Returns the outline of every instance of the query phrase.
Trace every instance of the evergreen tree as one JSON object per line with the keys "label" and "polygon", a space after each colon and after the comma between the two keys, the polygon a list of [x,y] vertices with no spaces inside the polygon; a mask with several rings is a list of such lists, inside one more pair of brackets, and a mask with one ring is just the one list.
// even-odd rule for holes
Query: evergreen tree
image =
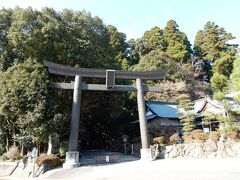
{"label": "evergreen tree", "polygon": [[205,25],[203,30],[200,30],[197,34],[195,38],[194,45],[195,54],[199,56],[205,60],[210,60],[214,63],[217,60],[222,57],[226,54],[234,55],[236,52],[236,45],[229,44],[228,40],[229,41],[235,38],[236,37],[233,37],[231,33],[227,33],[224,28],[220,27],[213,22],[208,21]]}
{"label": "evergreen tree", "polygon": [[207,22],[204,27],[204,29],[198,32],[195,39],[194,46],[194,51],[195,55],[201,58],[206,61],[210,61],[213,66],[211,85],[213,89],[215,92],[220,90],[222,91],[226,86],[228,78],[231,73],[235,54],[236,53],[237,45],[231,44],[228,42],[236,37],[233,37],[231,33],[227,33],[224,28],[220,27],[213,22]]}
{"label": "evergreen tree", "polygon": [[140,40],[138,40],[136,48],[139,52],[141,56],[143,56],[149,53],[153,50],[160,50],[165,51],[166,49],[166,44],[164,38],[163,30],[158,27],[154,27],[148,31],[145,32],[143,36]]}
{"label": "evergreen tree", "polygon": [[[41,63],[44,59],[62,64],[67,64],[73,66],[78,65],[82,67],[114,68],[117,69],[121,66],[118,61],[116,61],[114,52],[116,50],[111,46],[114,38],[119,39],[120,35],[124,41],[124,34],[119,33],[117,36],[111,38],[107,28],[99,17],[92,17],[91,14],[84,11],[74,11],[66,9],[60,12],[57,12],[53,9],[49,8],[45,8],[40,11],[34,10],[31,8],[24,9],[20,8],[15,8],[10,16],[11,22],[10,26],[7,30],[7,35],[6,35],[8,46],[12,47],[15,57],[10,56],[6,58],[11,58],[11,61],[16,60],[22,62],[29,57],[34,58]],[[126,43],[125,43],[123,48],[127,48]]]}
{"label": "evergreen tree", "polygon": [[[240,52],[238,52],[236,60],[234,61],[232,74],[231,74],[230,78],[230,82],[229,86],[230,88],[230,92],[232,92],[236,93],[233,98],[239,103],[240,103]],[[240,114],[240,108],[238,108],[237,111],[238,114]]]}
{"label": "evergreen tree", "polygon": [[137,49],[136,46],[137,46],[137,42],[133,39],[130,39],[128,42],[129,48],[127,50],[127,57],[129,65],[132,66],[138,64],[140,59],[140,54]]}
{"label": "evergreen tree", "polygon": [[[216,115],[216,118],[219,122],[221,128],[220,128],[223,133],[235,131],[238,131],[240,127],[239,128],[238,122],[239,124],[239,119],[235,116],[232,110],[233,108],[232,104],[225,98],[225,94],[228,92],[232,93],[236,93],[237,94],[233,97],[238,103],[240,100],[240,92],[239,94],[240,88],[239,84],[240,82],[240,70],[239,55],[237,55],[233,65],[233,69],[232,73],[230,77],[230,82],[227,77],[221,74],[215,73],[212,79],[212,85],[214,89],[215,91],[213,98],[219,101],[221,104],[224,110],[224,114],[220,114]],[[240,114],[240,109],[236,109],[236,113]],[[213,86],[219,86],[216,88]],[[221,68],[224,69],[224,67]]]}
{"label": "evergreen tree", "polygon": [[214,92],[222,91],[226,91],[225,90],[228,84],[228,78],[222,74],[216,73],[214,73],[210,81],[211,81],[211,87]]}
{"label": "evergreen tree", "polygon": [[177,106],[181,109],[178,113],[182,116],[180,117],[182,124],[183,122],[183,128],[185,138],[190,136],[190,132],[194,129],[196,125],[195,124],[195,118],[194,107],[194,103],[193,103],[188,95],[181,95],[178,97],[178,101],[179,105]]}
{"label": "evergreen tree", "polygon": [[240,91],[240,51],[237,55],[237,57],[235,61],[234,60],[232,75],[231,73],[230,80],[230,90],[233,91]]}
{"label": "evergreen tree", "polygon": [[204,58],[201,56],[203,56],[203,52],[202,51],[201,46],[204,42],[204,37],[203,33],[204,34],[202,30],[201,30],[199,31],[198,31],[195,37],[194,44],[193,52],[195,56],[199,57],[200,59]]}
{"label": "evergreen tree", "polygon": [[128,43],[126,41],[126,36],[124,33],[118,32],[117,28],[111,25],[110,24],[107,28],[110,38],[109,42],[112,48],[112,51],[113,55],[115,58],[116,63],[117,63],[121,66],[117,69],[122,69],[127,70],[129,67],[127,60],[127,50],[129,47]]}
{"label": "evergreen tree", "polygon": [[6,71],[0,74],[0,116],[1,124],[4,124],[5,126],[2,130],[9,136],[6,136],[14,139],[8,139],[15,144],[17,142],[23,146],[23,141],[29,140],[36,143],[47,142],[48,138],[48,135],[52,132],[56,131],[57,125],[51,117],[53,118],[53,112],[50,110],[54,108],[50,106],[48,99],[48,90],[49,82],[47,73],[42,65],[37,63],[31,59],[27,59],[24,63],[20,63],[15,65],[11,67]]}
{"label": "evergreen tree", "polygon": [[168,21],[166,26],[164,29],[164,39],[166,43],[167,48],[166,51],[169,55],[176,59],[177,62],[186,63],[189,59],[192,52],[191,47],[191,45],[185,33],[180,31],[178,28],[178,24],[173,20],[169,20],[171,21]]}
{"label": "evergreen tree", "polygon": [[[16,8],[8,10],[2,9],[0,13],[0,71],[5,71],[11,67],[15,63],[23,63],[29,58],[34,59],[41,64],[46,60],[66,65],[87,68],[122,69],[126,70],[129,66],[128,51],[129,47],[127,43],[125,34],[118,32],[114,26],[106,26],[98,16],[92,17],[90,13],[83,11],[76,11],[65,9],[58,12],[51,8],[43,8],[41,11],[30,8]],[[87,108],[82,108],[82,126],[81,133],[84,134],[87,125],[91,124],[90,129],[94,129],[95,124],[103,125],[107,115],[110,122],[117,118],[109,114],[123,114],[125,104],[122,97],[127,98],[127,95],[120,94],[93,92],[84,92],[83,101]],[[64,134],[69,133],[69,123],[71,110],[72,96],[72,91],[65,91],[54,89],[54,100],[58,105],[55,112],[56,116],[55,120],[48,121],[52,122],[58,119],[66,119],[60,131]],[[59,77],[51,76],[56,83],[62,81],[69,82],[74,79],[70,77]],[[102,80],[88,79],[88,83],[97,83]],[[110,105],[106,106],[101,103],[103,101]],[[106,123],[103,128],[109,128]],[[88,114],[97,114],[94,117]],[[91,96],[92,98],[84,98],[86,96]],[[96,98],[96,103],[91,100]],[[1,115],[0,120],[4,119]],[[51,123],[47,126],[52,127]],[[6,122],[6,116],[3,121]],[[102,109],[101,113],[98,109]],[[65,114],[59,116],[57,114]]]}
{"label": "evergreen tree", "polygon": [[224,111],[224,113],[222,114],[218,114],[216,115],[216,119],[217,119],[219,123],[220,131],[222,131],[222,133],[235,132],[239,131],[240,127],[239,124],[239,120],[238,120],[235,118],[231,108],[232,108],[232,106],[229,102],[225,97],[225,93],[220,91],[216,91],[213,97],[213,98],[219,101]]}
{"label": "evergreen tree", "polygon": [[15,57],[15,55],[13,51],[13,47],[9,42],[8,38],[7,37],[9,30],[10,26],[11,28],[12,19],[12,15],[13,11],[10,9],[1,9],[0,12],[0,72],[3,71],[7,70],[12,64]]}
{"label": "evergreen tree", "polygon": [[163,52],[160,50],[154,50],[144,56],[140,59],[139,64],[136,65],[131,68],[135,71],[154,71],[160,69],[167,69],[171,67],[171,64],[172,66],[174,62],[172,57],[170,57],[167,53]]}

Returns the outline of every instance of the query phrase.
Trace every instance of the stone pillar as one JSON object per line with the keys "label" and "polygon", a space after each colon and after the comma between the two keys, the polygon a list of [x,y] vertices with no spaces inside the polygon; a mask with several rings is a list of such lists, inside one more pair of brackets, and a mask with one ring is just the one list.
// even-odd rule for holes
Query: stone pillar
{"label": "stone pillar", "polygon": [[148,130],[146,118],[146,110],[145,105],[144,94],[143,90],[142,83],[141,79],[138,78],[136,79],[137,95],[138,110],[139,118],[140,131],[141,137],[142,148],[141,151],[141,160],[152,160],[152,156],[149,141],[148,134]]}
{"label": "stone pillar", "polygon": [[68,148],[68,152],[66,153],[66,157],[65,162],[63,165],[64,168],[70,168],[77,167],[80,165],[79,160],[78,142],[79,134],[79,127],[80,113],[81,95],[81,83],[82,79],[79,75],[75,76],[74,89],[73,96],[72,111],[71,118],[70,135]]}
{"label": "stone pillar", "polygon": [[49,135],[48,148],[47,153],[48,155],[53,154],[58,154],[59,152],[59,144],[60,146],[59,139],[59,135],[57,133],[53,133]]}

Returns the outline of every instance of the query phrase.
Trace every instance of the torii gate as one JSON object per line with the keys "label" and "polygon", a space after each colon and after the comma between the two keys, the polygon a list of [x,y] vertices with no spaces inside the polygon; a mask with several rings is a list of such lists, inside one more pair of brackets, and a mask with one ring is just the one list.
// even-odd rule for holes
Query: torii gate
{"label": "torii gate", "polygon": [[[54,83],[51,85],[55,88],[68,89],[74,89],[73,96],[71,123],[68,150],[66,154],[66,160],[63,167],[69,168],[70,167],[75,167],[80,165],[79,160],[78,142],[79,134],[80,107],[81,101],[81,90],[89,90],[112,91],[137,91],[137,98],[139,119],[141,139],[142,146],[141,153],[141,160],[152,160],[151,150],[148,137],[148,133],[146,117],[146,113],[144,97],[144,92],[161,92],[161,88],[156,86],[147,86],[142,84],[142,80],[161,80],[167,72],[163,70],[159,71],[147,72],[131,72],[127,71],[95,69],[81,68],[75,68],[46,61],[44,61],[44,65],[49,68],[48,69],[50,73],[58,75],[71,76],[75,76],[75,79],[74,83]],[[106,84],[87,84],[82,81],[82,77],[105,78],[106,80]],[[136,80],[136,85],[115,85],[115,79],[121,79]]]}

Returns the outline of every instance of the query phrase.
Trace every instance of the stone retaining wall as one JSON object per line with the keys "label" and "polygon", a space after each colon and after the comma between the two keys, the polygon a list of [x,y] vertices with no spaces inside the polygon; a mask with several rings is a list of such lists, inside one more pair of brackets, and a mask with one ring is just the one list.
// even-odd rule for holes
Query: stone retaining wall
{"label": "stone retaining wall", "polygon": [[39,166],[35,164],[33,169],[33,166],[29,167],[26,163],[24,163],[21,161],[18,161],[14,162],[0,162],[0,177],[5,176],[10,176],[23,177],[27,177],[32,176],[32,171],[34,168],[34,176],[38,177],[38,176],[43,173],[48,169],[44,166]]}
{"label": "stone retaining wall", "polygon": [[19,162],[0,162],[0,177],[3,176],[8,176],[12,174],[18,166]]}
{"label": "stone retaining wall", "polygon": [[157,152],[157,156],[161,158],[240,158],[240,143],[235,142],[231,141],[221,142],[223,141],[216,142],[210,139],[207,140],[207,141],[203,143],[183,144],[178,144],[170,146],[161,147],[159,148],[159,152]]}

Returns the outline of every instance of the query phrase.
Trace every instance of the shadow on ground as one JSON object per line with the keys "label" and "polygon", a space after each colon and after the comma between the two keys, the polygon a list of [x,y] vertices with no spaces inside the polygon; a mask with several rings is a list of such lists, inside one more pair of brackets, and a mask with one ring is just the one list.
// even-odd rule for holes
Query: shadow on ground
{"label": "shadow on ground", "polygon": [[80,162],[81,166],[86,166],[88,165],[95,166],[107,164],[119,163],[133,161],[139,160],[139,158],[135,157],[135,156],[123,154],[118,152],[111,152],[100,150],[86,150],[88,151],[84,151],[80,152]]}

